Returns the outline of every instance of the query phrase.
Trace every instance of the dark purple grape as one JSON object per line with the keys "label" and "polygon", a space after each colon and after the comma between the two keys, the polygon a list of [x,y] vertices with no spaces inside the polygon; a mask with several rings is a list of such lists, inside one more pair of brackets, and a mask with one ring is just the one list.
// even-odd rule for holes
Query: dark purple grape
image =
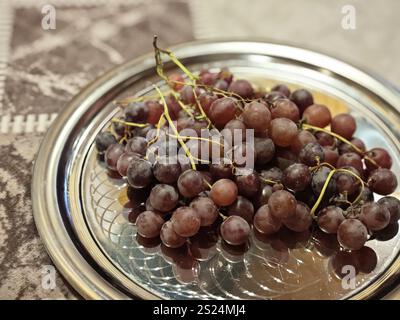
{"label": "dark purple grape", "polygon": [[201,226],[209,226],[213,224],[219,216],[218,209],[214,203],[210,198],[206,197],[198,197],[191,201],[190,206],[192,208],[196,211],[200,219],[200,222]]}
{"label": "dark purple grape", "polygon": [[150,190],[146,188],[142,189],[137,189],[130,186],[128,186],[127,191],[127,196],[130,201],[131,202],[133,207],[136,207],[143,204],[146,200],[148,197],[149,191]]}
{"label": "dark purple grape", "polygon": [[[120,137],[124,136],[126,128],[133,128],[131,127],[126,127],[124,123],[119,122],[115,121],[116,122],[112,122],[112,127],[114,132]],[[122,121],[127,121],[123,118],[119,119]]]}
{"label": "dark purple grape", "polygon": [[295,214],[289,217],[282,220],[283,224],[289,229],[296,232],[303,232],[307,230],[308,230],[311,225],[312,221],[312,217],[310,212],[310,208],[304,203],[300,202],[297,202],[297,204]]}
{"label": "dark purple grape", "polygon": [[268,138],[255,138],[254,143],[254,147],[256,155],[256,164],[260,165],[264,165],[270,162],[273,158],[275,154],[275,146],[272,140]]}
{"label": "dark purple grape", "polygon": [[291,150],[294,154],[298,155],[303,148],[303,147],[309,143],[313,143],[317,141],[314,135],[310,132],[306,130],[300,130],[290,146]]}
{"label": "dark purple grape", "polygon": [[228,244],[233,245],[240,245],[246,243],[248,239],[250,232],[250,227],[246,220],[238,216],[231,216],[224,220],[220,227],[221,236]]}
{"label": "dark purple grape", "polygon": [[244,141],[246,138],[246,126],[242,120],[236,119],[232,119],[226,124],[222,133],[225,139],[231,143],[231,145],[240,141]]}
{"label": "dark purple grape", "polygon": [[254,149],[254,147],[247,143],[243,142],[243,143],[236,145],[232,148],[226,152],[226,157],[232,161],[236,167],[252,167],[256,160],[256,153]]}
{"label": "dark purple grape", "polygon": [[228,97],[224,97],[214,101],[211,105],[209,113],[209,117],[214,124],[218,127],[222,127],[226,125],[230,120],[234,119],[236,112],[236,104],[238,103],[236,99]]}
{"label": "dark purple grape", "polygon": [[[367,156],[373,160],[378,166],[383,168],[390,169],[392,166],[392,159],[390,155],[385,149],[381,148],[373,148],[366,153],[366,157]],[[368,170],[373,170],[377,168],[377,166],[372,162],[367,159],[365,159],[365,163]]]}
{"label": "dark purple grape", "polygon": [[253,222],[255,229],[259,232],[263,234],[269,235],[278,232],[281,227],[282,224],[280,220],[273,215],[272,214],[270,209],[268,205],[264,205],[259,208],[254,216]]}
{"label": "dark purple grape", "polygon": [[[353,195],[355,193],[359,190],[360,184],[359,180],[354,176],[352,174],[344,172],[336,172],[335,175],[336,184],[337,188],[337,192],[341,194]],[[345,169],[352,172],[358,176],[360,176],[359,172],[355,168],[351,167],[344,167],[341,169]]]}
{"label": "dark purple grape", "polygon": [[189,85],[185,85],[180,91],[180,97],[183,103],[187,105],[191,105],[195,103],[196,101],[196,99],[193,91],[193,87]]}
{"label": "dark purple grape", "polygon": [[202,70],[199,75],[200,79],[200,81],[199,82],[203,84],[208,86],[212,86],[214,84],[218,77],[218,75],[217,73],[213,73],[208,70]]}
{"label": "dark purple grape", "polygon": [[147,186],[151,183],[153,179],[152,166],[150,162],[144,159],[140,158],[133,158],[130,163],[127,169],[127,180],[130,185],[135,188],[143,188]]}
{"label": "dark purple grape", "polygon": [[271,115],[272,119],[279,118],[287,118],[295,122],[299,122],[300,116],[299,110],[295,103],[288,99],[277,99],[272,105],[270,111],[271,109]]}
{"label": "dark purple grape", "polygon": [[179,191],[181,195],[188,198],[192,198],[196,196],[204,190],[203,176],[200,172],[190,169],[185,171],[179,176],[177,184],[178,186]]}
{"label": "dark purple grape", "polygon": [[317,222],[320,229],[325,232],[331,234],[336,234],[340,224],[345,220],[345,218],[343,214],[343,210],[339,207],[335,206],[329,206],[321,210],[318,214],[318,218]]}
{"label": "dark purple grape", "polygon": [[163,212],[167,212],[175,208],[178,203],[179,197],[178,193],[175,188],[169,185],[165,184],[158,184],[152,188],[151,192],[149,197],[151,206],[157,210]]}
{"label": "dark purple grape", "polygon": [[300,89],[293,91],[290,97],[291,100],[296,104],[299,109],[301,115],[302,115],[305,109],[313,104],[314,102],[312,94],[308,91],[304,89]]}
{"label": "dark purple grape", "polygon": [[254,91],[249,81],[243,79],[239,79],[232,82],[229,86],[228,90],[240,96],[245,99],[252,98]]}
{"label": "dark purple grape", "polygon": [[163,156],[158,158],[154,165],[153,169],[153,173],[155,177],[159,182],[167,184],[171,184],[175,183],[178,179],[181,173],[181,167],[178,161],[177,157],[169,157]]}
{"label": "dark purple grape", "polygon": [[95,143],[97,151],[101,154],[105,152],[109,146],[117,143],[117,141],[114,135],[109,132],[101,132],[96,136]]}
{"label": "dark purple grape", "polygon": [[330,164],[335,167],[337,166],[337,163],[339,156],[338,150],[335,148],[325,146],[324,148],[323,146],[324,158],[324,162],[326,162]]}
{"label": "dark purple grape", "polygon": [[292,142],[296,137],[298,133],[298,129],[296,124],[292,120],[285,118],[275,118],[270,123],[269,134],[271,138],[275,145],[282,147],[286,147],[290,146]]}
{"label": "dark purple grape", "polygon": [[217,181],[213,184],[213,185],[210,192],[210,196],[214,203],[219,206],[228,206],[234,202],[237,198],[238,194],[238,189],[236,184],[232,181],[228,179],[221,179]]}
{"label": "dark purple grape", "polygon": [[352,219],[347,219],[342,222],[339,226],[337,233],[337,237],[340,245],[346,249],[351,250],[357,250],[361,249],[364,245],[368,238],[368,231],[364,224],[360,220],[350,218]]}
{"label": "dark purple grape", "polygon": [[210,111],[210,106],[211,108],[212,103],[218,99],[218,97],[216,94],[209,92],[205,91],[207,92],[203,92],[198,98],[200,104],[203,110],[206,114],[207,115],[209,115]]}
{"label": "dark purple grape", "polygon": [[[363,190],[359,199],[360,202],[373,202],[374,200],[374,195],[373,193],[368,187],[364,186]],[[358,198],[359,194],[357,193],[352,194],[354,195],[349,196],[348,200],[352,202],[353,201],[354,201]]]}
{"label": "dark purple grape", "polygon": [[305,189],[310,185],[311,181],[311,173],[307,165],[297,163],[286,168],[283,173],[282,182],[285,187],[296,192],[297,191],[301,191]]}
{"label": "dark purple grape", "polygon": [[306,122],[308,124],[322,128],[323,128],[327,126],[331,123],[331,114],[329,110],[325,105],[318,104],[314,104],[306,108],[303,114],[303,118]]}
{"label": "dark purple grape", "polygon": [[147,106],[142,102],[132,102],[128,104],[128,105],[125,109],[125,118],[127,122],[142,123],[146,123],[148,116],[149,112]]}
{"label": "dark purple grape", "polygon": [[276,101],[279,99],[284,99],[287,97],[280,92],[276,91],[271,91],[263,97],[263,100],[269,104],[270,105],[271,105]]}
{"label": "dark purple grape", "polygon": [[274,191],[272,186],[267,184],[262,186],[260,191],[259,192],[254,198],[255,205],[256,207],[260,207],[263,205],[267,204],[270,197]]}
{"label": "dark purple grape", "polygon": [[199,230],[201,221],[195,209],[188,207],[183,206],[175,210],[171,218],[173,230],[179,235],[183,237],[189,237],[195,235]]}
{"label": "dark purple grape", "polygon": [[225,81],[229,84],[231,83],[233,79],[233,75],[231,71],[228,68],[224,67],[225,68],[221,68],[220,73],[219,71],[217,78]]}
{"label": "dark purple grape", "polygon": [[267,170],[262,170],[260,175],[261,175],[262,178],[273,181],[278,182],[282,180],[283,174],[282,170],[277,167],[273,167]]}
{"label": "dark purple grape", "polygon": [[157,101],[153,100],[149,100],[145,102],[145,104],[148,110],[148,114],[147,121],[145,122],[155,125],[158,123],[161,116],[164,110],[164,106]]}
{"label": "dark purple grape", "polygon": [[146,138],[147,141],[149,141],[154,137],[152,136],[149,140],[149,136],[150,136],[152,131],[155,130],[156,133],[156,131],[155,127],[153,125],[149,124],[148,126],[144,127],[139,127],[135,128],[133,132],[135,136],[140,136]]}
{"label": "dark purple grape", "polygon": [[352,152],[350,152],[342,155],[338,158],[337,165],[338,168],[348,167],[352,167],[356,169],[359,173],[363,172],[363,165],[361,157],[356,153]]}
{"label": "dark purple grape", "polygon": [[319,144],[315,142],[311,142],[311,143],[306,144],[301,150],[299,154],[299,161],[304,164],[308,166],[314,166],[318,164],[318,162],[322,163],[325,159],[324,158],[324,153],[323,148]]}
{"label": "dark purple grape", "polygon": [[120,157],[124,152],[124,146],[120,144],[116,143],[111,145],[107,148],[107,149],[105,153],[105,162],[108,169],[112,171],[116,171],[117,169],[117,164],[118,160]]}
{"label": "dark purple grape", "polygon": [[[218,90],[227,91],[229,86],[229,83],[227,81],[220,79],[218,80],[217,80],[214,86],[215,89]],[[221,94],[220,94],[221,96],[223,95]]]}
{"label": "dark purple grape", "polygon": [[128,167],[133,160],[137,160],[140,159],[140,155],[135,153],[128,152],[124,152],[119,158],[117,162],[117,170],[119,174],[123,177],[127,176],[127,173]]}
{"label": "dark purple grape", "polygon": [[379,199],[377,203],[381,206],[386,208],[389,210],[390,216],[390,223],[396,223],[400,218],[400,200],[392,196],[387,196],[380,199]]}
{"label": "dark purple grape", "polygon": [[146,155],[147,145],[147,141],[146,139],[142,137],[137,136],[128,140],[128,141],[125,147],[126,152],[130,152],[139,154],[143,156]]}
{"label": "dark purple grape", "polygon": [[278,92],[282,93],[285,97],[290,97],[291,92],[287,85],[283,84],[278,84],[271,88],[271,91]]}
{"label": "dark purple grape", "polygon": [[271,212],[276,218],[281,219],[285,219],[295,215],[296,211],[297,203],[296,199],[293,194],[284,190],[280,190],[273,193],[270,197],[268,201],[268,205],[271,210]]}
{"label": "dark purple grape", "polygon": [[[313,191],[316,196],[319,196],[322,191],[324,185],[331,170],[330,168],[326,167],[323,166],[316,170],[312,175],[312,180],[311,184],[312,188]],[[325,198],[328,199],[333,196],[336,192],[337,191],[335,179],[331,178],[324,195]]]}
{"label": "dark purple grape", "polygon": [[332,120],[331,123],[331,131],[343,137],[348,140],[350,140],[355,132],[357,127],[356,124],[354,117],[347,113],[337,114]]}
{"label": "dark purple grape", "polygon": [[250,198],[256,195],[259,191],[261,187],[261,182],[259,176],[259,175],[256,171],[249,169],[245,169],[243,170],[238,170],[237,174],[235,177],[235,181],[238,189],[238,193],[246,197]]}
{"label": "dark purple grape", "polygon": [[210,165],[210,172],[213,177],[215,180],[224,179],[228,179],[232,177],[233,175],[233,166],[231,160],[230,160],[226,158],[221,158],[219,163],[214,163]]}
{"label": "dark purple grape", "polygon": [[164,222],[163,218],[159,215],[151,211],[144,211],[137,217],[136,222],[137,232],[143,237],[147,238],[151,238],[156,237],[160,235],[160,231]]}
{"label": "dark purple grape", "polygon": [[227,213],[229,216],[236,215],[241,217],[247,221],[249,223],[251,223],[253,219],[254,213],[254,207],[251,201],[242,196],[238,196],[235,202],[228,207],[227,209]]}
{"label": "dark purple grape", "polygon": [[176,248],[180,247],[186,243],[186,238],[180,236],[174,231],[171,220],[170,220],[166,222],[165,222],[162,227],[160,233],[160,237],[163,244],[168,247],[172,248]]}
{"label": "dark purple grape", "polygon": [[336,145],[336,139],[331,135],[325,132],[321,132],[323,131],[319,132],[316,132],[315,135],[316,138],[318,143],[322,146],[327,146],[331,147]]}
{"label": "dark purple grape", "polygon": [[397,179],[393,172],[388,169],[384,168],[378,168],[371,173],[368,179],[368,185],[371,190],[372,191],[381,195],[388,195],[392,193],[396,190],[397,186]]}
{"label": "dark purple grape", "polygon": [[355,252],[358,261],[359,269],[362,272],[366,274],[370,273],[375,269],[377,265],[378,259],[376,252],[372,249],[366,246],[364,246],[359,250]]}
{"label": "dark purple grape", "polygon": [[373,231],[378,231],[383,229],[389,224],[390,220],[390,213],[388,209],[384,206],[382,206],[377,203],[370,202],[365,204],[361,207],[361,213],[359,218],[367,227],[369,229]]}
{"label": "dark purple grape", "polygon": [[267,130],[270,124],[271,118],[271,114],[266,104],[259,102],[254,101],[246,105],[242,114],[243,120],[246,126],[253,129],[257,132],[261,132]]}

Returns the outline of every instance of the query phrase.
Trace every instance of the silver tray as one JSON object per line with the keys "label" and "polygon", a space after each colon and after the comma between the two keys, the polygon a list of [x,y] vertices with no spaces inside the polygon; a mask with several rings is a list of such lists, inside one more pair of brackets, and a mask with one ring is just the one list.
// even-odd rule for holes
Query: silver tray
{"label": "silver tray", "polygon": [[[109,176],[96,157],[93,143],[97,133],[107,127],[109,121],[118,111],[111,102],[117,98],[152,91],[151,85],[159,80],[155,73],[153,53],[117,66],[81,91],[57,118],[45,137],[35,162],[32,189],[34,216],[38,230],[52,260],[66,279],[85,299],[127,299],[132,298],[161,299],[362,299],[381,296],[391,290],[399,279],[400,265],[400,237],[395,229],[387,241],[370,240],[367,244],[376,254],[377,261],[373,272],[357,274],[355,288],[345,289],[334,271],[346,258],[317,237],[296,236],[296,241],[285,241],[285,235],[274,241],[252,236],[250,249],[246,251],[234,250],[219,242],[205,245],[203,241],[197,253],[202,257],[195,261],[185,261],[185,252],[163,248],[157,243],[145,243],[136,237],[135,226],[128,221],[123,205],[126,200],[126,183]],[[178,58],[194,72],[205,66],[212,68],[229,67],[237,77],[248,77],[257,85],[268,87],[277,82],[287,83],[291,88],[306,87],[314,93],[316,101],[328,105],[334,113],[349,110],[358,120],[357,136],[363,138],[369,148],[382,145],[389,150],[394,160],[393,170],[400,177],[400,94],[393,86],[378,78],[328,56],[290,46],[259,42],[229,41],[216,42],[202,41],[189,43],[173,48]],[[176,67],[170,62],[165,62],[166,71],[173,71]],[[400,197],[399,188],[395,196]]]}

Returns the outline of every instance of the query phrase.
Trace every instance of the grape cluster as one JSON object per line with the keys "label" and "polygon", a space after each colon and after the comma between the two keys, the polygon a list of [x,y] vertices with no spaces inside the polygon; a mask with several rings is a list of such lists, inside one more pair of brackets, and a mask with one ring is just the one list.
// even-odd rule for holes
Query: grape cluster
{"label": "grape cluster", "polygon": [[[199,235],[205,230],[217,230],[227,247],[247,245],[251,231],[266,236],[275,234],[285,228],[297,233],[313,230],[335,236],[343,249],[355,251],[363,248],[366,241],[391,224],[396,224],[400,217],[400,200],[390,195],[397,187],[397,179],[391,170],[392,158],[386,150],[379,148],[367,150],[362,140],[355,137],[356,121],[351,114],[340,114],[333,117],[328,107],[314,102],[312,94],[305,89],[290,90],[285,84],[279,84],[267,92],[244,79],[236,79],[227,68],[217,71],[203,70],[196,76],[184,69],[184,74],[177,73],[167,76],[160,70],[159,74],[168,82],[170,89],[166,92],[158,91],[158,96],[126,98],[118,102],[124,111],[120,117],[113,120],[109,130],[99,133],[96,139],[96,148],[110,171],[118,173],[128,184],[128,195],[135,218],[130,221],[136,224],[138,235],[144,239],[159,238],[166,248],[176,248],[201,242]],[[233,148],[225,149],[224,139],[233,140],[233,133],[241,132],[240,140]],[[253,146],[247,141],[246,129],[252,129],[255,136]],[[213,134],[206,138],[198,138],[202,129],[213,129]],[[243,161],[250,154],[254,160],[254,167],[248,168]],[[218,162],[211,158],[211,150],[219,155]],[[374,202],[374,194],[382,195],[378,202]]]}

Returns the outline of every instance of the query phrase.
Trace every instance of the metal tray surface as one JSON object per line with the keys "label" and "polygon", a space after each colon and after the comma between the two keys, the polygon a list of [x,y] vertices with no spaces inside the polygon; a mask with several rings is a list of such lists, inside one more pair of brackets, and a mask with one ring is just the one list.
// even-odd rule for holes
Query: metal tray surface
{"label": "metal tray surface", "polygon": [[[273,240],[252,234],[249,248],[245,250],[234,249],[220,242],[208,243],[206,234],[196,243],[199,260],[187,261],[184,249],[172,250],[137,237],[135,226],[127,220],[126,195],[126,183],[109,175],[97,157],[93,144],[96,134],[107,127],[111,118],[118,112],[111,101],[124,96],[146,94],[153,90],[152,83],[162,86],[155,72],[153,53],[116,67],[87,87],[73,100],[57,118],[44,139],[35,163],[32,190],[34,215],[38,230],[54,263],[63,275],[83,297],[94,299],[127,299],[131,298],[162,299],[360,299],[383,296],[398,283],[400,266],[398,224],[380,236],[386,241],[368,240],[364,257],[358,257],[361,263],[354,287],[344,286],[334,270],[352,262],[353,256],[336,250],[335,244],[329,239],[314,233],[295,235],[285,231]],[[185,44],[172,49],[180,60],[194,72],[206,67],[211,68],[229,67],[237,78],[247,78],[257,85],[269,87],[278,82],[288,84],[290,88],[305,87],[313,92],[316,102],[326,104],[334,114],[347,111],[356,117],[358,126],[355,136],[361,137],[369,148],[380,146],[388,149],[394,160],[393,171],[400,177],[400,94],[393,86],[378,78],[337,60],[317,53],[284,45],[245,41],[202,41]],[[170,62],[165,62],[167,72],[173,71],[176,67]],[[394,195],[400,197],[399,187]],[[367,270],[373,264],[373,271]]]}

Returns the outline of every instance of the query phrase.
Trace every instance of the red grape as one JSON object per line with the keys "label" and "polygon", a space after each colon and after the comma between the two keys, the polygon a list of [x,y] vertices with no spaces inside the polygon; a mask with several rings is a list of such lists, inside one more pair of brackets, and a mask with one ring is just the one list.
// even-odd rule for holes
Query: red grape
{"label": "red grape", "polygon": [[252,128],[257,132],[265,131],[269,127],[271,120],[271,114],[267,107],[264,103],[256,102],[252,102],[248,104],[247,103],[242,114],[244,123],[248,128]]}
{"label": "red grape", "polygon": [[136,220],[137,232],[143,237],[147,238],[151,238],[156,237],[160,235],[160,231],[164,222],[164,221],[161,216],[151,211],[144,211],[138,216]]}
{"label": "red grape", "polygon": [[172,248],[176,248],[180,247],[186,243],[186,238],[179,235],[174,231],[171,220],[170,220],[166,222],[165,222],[162,227],[160,233],[160,237],[163,244],[168,247]]}
{"label": "red grape", "polygon": [[268,201],[268,206],[270,207],[272,215],[279,219],[285,219],[295,215],[296,211],[297,203],[296,199],[293,194],[284,190],[280,190],[273,193],[270,197]]}
{"label": "red grape", "polygon": [[303,112],[303,117],[307,123],[308,124],[319,127],[323,128],[330,124],[331,122],[331,114],[329,110],[325,105],[317,104],[313,104],[305,109],[304,114]]}
{"label": "red grape", "polygon": [[319,212],[317,222],[320,229],[325,232],[331,234],[336,234],[340,224],[345,220],[345,218],[343,214],[343,210],[339,207],[333,206],[328,206]]}
{"label": "red grape", "polygon": [[272,215],[271,211],[268,205],[264,205],[259,208],[254,216],[253,224],[254,224],[255,229],[261,233],[266,234],[273,234],[275,233],[280,229],[282,224],[280,220]]}
{"label": "red grape", "polygon": [[201,173],[197,171],[190,169],[185,171],[179,176],[177,184],[180,194],[185,197],[190,198],[197,196],[198,194],[204,190],[203,177]]}
{"label": "red grape", "polygon": [[284,118],[275,118],[270,123],[270,132],[269,130],[270,137],[274,143],[274,144],[282,147],[286,147],[290,146],[293,141],[296,137],[298,133],[298,129],[296,124],[292,120]]}
{"label": "red grape", "polygon": [[250,98],[252,98],[254,91],[251,85],[248,81],[243,79],[239,79],[232,82],[229,86],[228,90],[240,96],[245,99]]}
{"label": "red grape", "polygon": [[250,232],[250,227],[246,220],[238,216],[231,216],[224,220],[220,227],[221,236],[228,244],[235,245],[240,245],[246,243],[248,239]]}
{"label": "red grape", "polygon": [[386,208],[389,210],[390,216],[390,223],[396,223],[400,218],[400,200],[392,196],[387,196],[380,199],[379,199],[377,203],[381,206]]}
{"label": "red grape", "polygon": [[216,220],[218,217],[218,209],[214,203],[210,198],[206,197],[198,197],[191,201],[190,206],[192,208],[196,211],[200,219],[200,225],[203,226],[209,226],[213,224]]}
{"label": "red grape", "polygon": [[173,230],[179,235],[183,237],[189,237],[195,235],[199,230],[201,222],[200,218],[197,213],[193,208],[183,206],[175,210],[171,218]]}
{"label": "red grape", "polygon": [[340,245],[346,249],[351,250],[357,250],[361,249],[364,245],[368,238],[368,231],[366,227],[360,220],[351,218],[352,219],[347,219],[342,222],[339,226],[337,233],[337,237]]}
{"label": "red grape", "polygon": [[163,212],[167,212],[175,208],[178,203],[179,196],[175,188],[169,185],[165,184],[159,184],[152,188],[149,198],[151,206],[158,210]]}
{"label": "red grape", "polygon": [[381,195],[387,195],[392,193],[396,190],[397,186],[397,179],[393,172],[388,169],[384,168],[378,168],[371,173],[368,179],[368,185],[372,191]]}
{"label": "red grape", "polygon": [[384,229],[390,222],[390,213],[388,209],[384,206],[382,206],[376,203],[371,202],[364,204],[361,208],[361,213],[359,218],[367,227],[369,230],[376,231]]}
{"label": "red grape", "polygon": [[221,206],[227,206],[231,204],[237,199],[238,191],[237,185],[232,181],[228,179],[220,179],[214,183],[211,189],[210,194],[211,199],[213,200],[216,205]]}
{"label": "red grape", "polygon": [[312,221],[312,217],[310,212],[310,208],[304,203],[300,202],[297,202],[297,204],[295,214],[289,217],[282,220],[283,224],[289,229],[296,232],[303,232],[307,230],[308,230],[311,225]]}
{"label": "red grape", "polygon": [[331,122],[331,131],[343,137],[348,140],[350,140],[355,132],[356,130],[356,123],[355,119],[351,115],[346,113],[342,113],[334,117]]}

